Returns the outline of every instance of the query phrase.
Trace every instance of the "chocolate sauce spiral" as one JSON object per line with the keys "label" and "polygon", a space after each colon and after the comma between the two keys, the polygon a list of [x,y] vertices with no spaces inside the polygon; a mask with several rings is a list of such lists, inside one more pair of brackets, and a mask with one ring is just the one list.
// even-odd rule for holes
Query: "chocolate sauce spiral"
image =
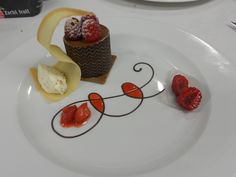
{"label": "chocolate sauce spiral", "polygon": [[[143,66],[147,66],[149,67],[151,71],[151,75],[146,83],[144,83],[141,87],[137,87],[137,86],[129,82],[123,83],[121,87],[123,91],[123,94],[115,95],[102,98],[98,93],[91,93],[88,95],[88,99],[76,101],[65,106],[65,107],[84,102],[90,102],[93,107],[100,113],[100,115],[96,122],[90,127],[84,131],[76,135],[71,136],[67,136],[60,133],[56,130],[54,125],[55,121],[59,119],[60,117],[59,115],[62,111],[64,107],[57,112],[53,117],[51,121],[51,125],[52,129],[55,133],[61,137],[66,138],[73,138],[81,136],[87,133],[91,130],[96,127],[96,126],[101,120],[103,116],[114,117],[124,117],[136,111],[142,104],[144,99],[154,97],[162,93],[165,89],[161,90],[154,94],[146,96],[143,95],[142,89],[146,86],[151,82],[153,78],[155,73],[153,67],[149,64],[145,62],[138,62],[140,63],[136,63],[133,67],[133,71],[137,72],[141,72],[143,69],[142,65]],[[136,99],[139,101],[138,105],[135,107],[130,111],[126,113],[118,114],[110,114],[106,113],[105,100],[111,99],[119,97],[123,97],[121,96],[126,96],[131,98]],[[93,101],[101,101],[103,106],[104,106],[103,109],[100,109],[93,104]],[[90,98],[91,94],[93,94],[97,95],[99,99],[92,99]],[[136,89],[126,90],[125,89],[127,85],[131,86],[133,86],[131,87]],[[137,95],[134,94],[138,93],[137,94]]]}

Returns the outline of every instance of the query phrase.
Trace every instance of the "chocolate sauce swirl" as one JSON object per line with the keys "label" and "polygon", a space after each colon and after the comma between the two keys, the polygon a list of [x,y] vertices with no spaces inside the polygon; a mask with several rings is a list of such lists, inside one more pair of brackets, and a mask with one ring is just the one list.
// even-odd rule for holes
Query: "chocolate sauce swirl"
{"label": "chocolate sauce swirl", "polygon": [[[87,133],[97,126],[103,117],[103,116],[112,117],[124,117],[129,115],[136,111],[142,104],[144,99],[146,99],[154,97],[164,92],[165,88],[162,90],[154,94],[146,96],[143,95],[142,88],[143,88],[149,84],[153,79],[155,73],[153,67],[149,64],[145,62],[138,62],[140,63],[136,63],[133,67],[133,71],[136,72],[140,72],[144,69],[143,68],[142,66],[146,66],[150,68],[151,72],[151,75],[146,83],[145,83],[140,87],[139,87],[134,84],[130,82],[123,83],[121,87],[123,92],[122,94],[105,97],[103,97],[99,94],[94,92],[95,93],[91,93],[88,95],[88,99],[81,100],[74,102],[71,103],[65,106],[69,106],[85,102],[90,102],[90,103],[100,114],[100,115],[95,123],[90,127],[82,132],[79,133],[75,135],[70,136],[64,135],[58,131],[56,129],[54,125],[55,121],[59,121],[60,116],[59,116],[62,111],[64,107],[57,112],[53,117],[51,121],[51,126],[53,131],[58,135],[63,138],[75,138],[83,135]],[[128,112],[120,114],[110,114],[106,113],[106,105],[104,101],[110,99],[116,98],[119,97],[124,97],[122,96],[126,96],[133,99],[137,99],[139,101],[138,105]]]}

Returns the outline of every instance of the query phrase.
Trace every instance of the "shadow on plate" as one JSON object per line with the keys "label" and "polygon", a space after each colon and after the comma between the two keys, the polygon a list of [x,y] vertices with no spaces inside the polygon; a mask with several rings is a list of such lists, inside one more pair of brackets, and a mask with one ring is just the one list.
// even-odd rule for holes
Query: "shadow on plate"
{"label": "shadow on plate", "polygon": [[157,10],[176,10],[178,9],[189,8],[204,5],[209,3],[213,1],[218,1],[216,0],[201,0],[185,2],[155,2],[140,0],[103,0],[105,1],[119,5],[142,9],[147,9],[152,10],[150,9]]}

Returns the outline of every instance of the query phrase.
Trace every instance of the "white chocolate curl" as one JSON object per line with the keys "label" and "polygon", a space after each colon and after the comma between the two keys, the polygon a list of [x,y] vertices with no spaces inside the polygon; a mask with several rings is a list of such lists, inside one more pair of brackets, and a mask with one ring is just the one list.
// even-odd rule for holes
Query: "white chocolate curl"
{"label": "white chocolate curl", "polygon": [[47,14],[43,19],[38,29],[37,36],[37,38],[40,44],[47,49],[50,54],[57,60],[57,62],[53,67],[66,75],[67,83],[68,86],[67,91],[63,94],[51,94],[44,91],[41,87],[38,81],[37,73],[37,69],[35,68],[31,68],[31,74],[33,78],[36,87],[41,94],[49,101],[54,101],[52,102],[58,101],[62,99],[72,93],[78,86],[80,82],[81,76],[81,71],[79,66],[68,56],[66,54],[60,47],[54,44],[51,44],[52,37],[55,30],[59,22],[64,18],[74,16],[78,16],[91,15],[94,13],[78,9],[68,8],[60,8],[52,11]]}

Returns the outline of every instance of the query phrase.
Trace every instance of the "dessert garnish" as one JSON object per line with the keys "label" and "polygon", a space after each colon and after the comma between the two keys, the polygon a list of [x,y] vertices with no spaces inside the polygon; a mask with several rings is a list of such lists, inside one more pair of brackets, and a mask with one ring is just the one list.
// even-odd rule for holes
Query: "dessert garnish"
{"label": "dessert garnish", "polygon": [[183,90],[177,98],[177,101],[180,106],[185,109],[190,111],[196,109],[199,105],[201,101],[202,97],[201,92],[198,88],[192,87],[188,87],[187,89]]}
{"label": "dessert garnish", "polygon": [[81,26],[82,30],[81,29],[82,33],[82,37],[83,37],[85,41],[89,42],[93,42],[98,40],[101,36],[101,29],[99,24],[98,21],[97,21],[92,18],[90,19],[88,19],[84,20],[84,21]]}
{"label": "dessert garnish", "polygon": [[[72,93],[78,86],[80,82],[81,78],[81,71],[79,66],[58,46],[54,44],[51,44],[52,37],[55,30],[59,22],[64,18],[72,16],[78,16],[93,15],[93,13],[86,11],[78,9],[68,8],[60,8],[55,10],[54,10],[49,13],[44,17],[39,26],[37,34],[37,38],[39,42],[42,46],[46,48],[51,55],[57,62],[56,64],[50,67],[53,71],[57,71],[56,70],[65,76],[67,87],[63,84],[64,85],[62,90],[58,91],[58,93],[52,93],[46,89],[45,84],[43,87],[42,80],[40,82],[38,77],[42,78],[38,74],[38,68],[31,68],[31,74],[37,89],[48,101],[58,101],[62,99]],[[70,29],[75,29],[72,24],[72,21],[76,26],[78,25],[77,20],[73,19],[71,22],[71,26],[66,29],[67,31]],[[49,78],[50,71],[48,72],[44,78]],[[67,33],[71,35],[73,33]]]}
{"label": "dessert garnish", "polygon": [[[145,87],[151,82],[153,81],[154,73],[154,68],[150,64],[143,62],[138,62],[133,67],[133,71],[138,73],[144,71],[142,67],[147,67],[151,73],[147,80],[140,87],[134,83],[130,82],[124,82],[121,86],[121,93],[116,95],[109,95],[105,97],[101,96],[98,92],[92,92],[88,94],[88,99],[83,99],[69,104],[64,107],[57,112],[53,117],[51,121],[51,125],[52,129],[55,133],[61,137],[66,138],[75,138],[83,135],[95,128],[104,116],[112,118],[116,118],[123,117],[121,118],[129,117],[129,115],[138,110],[145,101],[144,100],[155,97],[163,93],[165,89],[163,85],[160,91],[158,88],[155,93],[149,94],[145,93],[145,89],[142,89]],[[118,112],[113,113],[112,110],[109,110],[109,105],[107,108],[107,104],[112,104],[116,99],[121,97],[126,100],[133,100],[134,105],[129,105],[130,110],[126,112],[122,111],[122,109]],[[83,128],[77,130],[73,130],[72,134],[68,134],[68,130],[63,129],[57,127],[59,121],[62,127],[77,127],[75,122],[80,122],[79,125],[81,125],[81,122],[87,122],[91,114],[88,108],[87,104],[89,104],[94,108],[93,112],[95,112],[90,119],[93,120],[89,123],[84,125]],[[125,103],[120,105],[120,107],[125,106]],[[76,105],[80,105],[77,109]]]}
{"label": "dessert garnish", "polygon": [[94,15],[84,15],[86,16],[82,16],[80,22],[81,20],[81,25],[82,25],[84,21],[90,19],[96,21],[99,25],[99,21],[98,18]]}
{"label": "dessert garnish", "polygon": [[101,28],[98,19],[95,15],[87,15],[81,17],[80,22],[77,18],[73,17],[69,19],[66,20],[64,28],[65,32],[65,38],[68,40],[77,41],[75,40],[79,41],[79,40],[87,42],[94,42],[100,39],[101,35]]}
{"label": "dessert garnish", "polygon": [[177,98],[177,102],[179,105],[181,107],[186,110],[191,111],[197,108],[201,102],[202,96],[201,92],[198,88],[194,87],[189,87],[189,82],[187,78],[185,76],[178,74],[173,77],[172,84],[171,86],[172,90],[176,96]]}
{"label": "dessert garnish", "polygon": [[77,40],[81,38],[82,36],[80,24],[79,20],[76,18],[73,17],[71,18],[67,20],[66,20],[64,28],[65,33],[65,37],[68,39],[73,40]]}
{"label": "dessert garnish", "polygon": [[63,108],[61,116],[60,123],[62,127],[79,127],[85,124],[87,124],[86,123],[90,117],[91,113],[90,109],[88,107],[87,102],[85,102],[78,107],[75,105],[71,105],[64,108]]}
{"label": "dessert garnish", "polygon": [[171,86],[172,90],[177,97],[184,89],[188,88],[188,86],[189,82],[188,82],[187,78],[182,75],[178,74],[179,75],[175,75],[173,79],[172,84]]}

